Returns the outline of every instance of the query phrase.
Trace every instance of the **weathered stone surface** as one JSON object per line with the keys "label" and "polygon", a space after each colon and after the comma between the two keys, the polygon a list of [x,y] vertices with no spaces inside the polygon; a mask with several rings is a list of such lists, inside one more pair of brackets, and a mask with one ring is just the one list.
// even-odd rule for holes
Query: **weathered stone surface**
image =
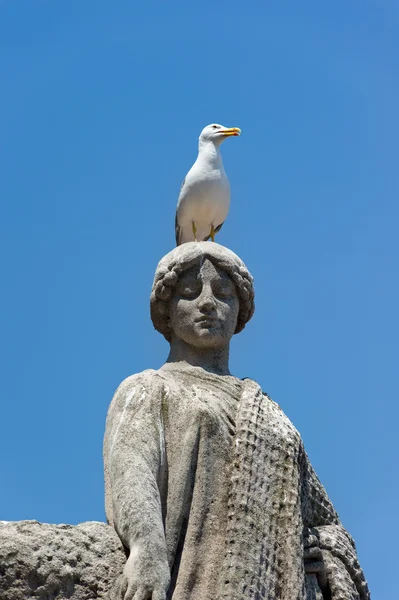
{"label": "weathered stone surface", "polygon": [[21,521],[17,522],[0,522],[0,600],[54,600],[58,599],[85,600],[105,599],[108,591],[116,578],[122,571],[126,559],[121,542],[113,529],[104,523],[96,522],[87,522],[75,526],[46,524],[35,521]]}
{"label": "weathered stone surface", "polygon": [[107,520],[115,526],[129,553],[114,599],[198,600],[369,600],[368,587],[357,559],[355,545],[343,526],[325,490],[313,470],[298,432],[277,404],[268,397],[255,381],[237,379],[230,374],[228,363],[230,341],[234,333],[239,333],[252,315],[254,307],[252,278],[242,261],[229,250],[213,243],[184,243],[162,259],[156,271],[151,297],[151,314],[154,326],[171,344],[167,362],[158,371],[150,370],[129,377],[119,386],[108,412],[104,449]]}

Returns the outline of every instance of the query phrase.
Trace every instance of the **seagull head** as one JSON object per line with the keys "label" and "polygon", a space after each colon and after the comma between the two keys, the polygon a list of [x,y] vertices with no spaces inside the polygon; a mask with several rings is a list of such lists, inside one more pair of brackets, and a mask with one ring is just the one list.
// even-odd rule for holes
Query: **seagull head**
{"label": "seagull head", "polygon": [[203,143],[211,142],[218,145],[224,141],[227,137],[236,136],[240,136],[241,130],[237,127],[227,128],[219,124],[210,124],[203,129],[199,137],[199,141],[200,145]]}

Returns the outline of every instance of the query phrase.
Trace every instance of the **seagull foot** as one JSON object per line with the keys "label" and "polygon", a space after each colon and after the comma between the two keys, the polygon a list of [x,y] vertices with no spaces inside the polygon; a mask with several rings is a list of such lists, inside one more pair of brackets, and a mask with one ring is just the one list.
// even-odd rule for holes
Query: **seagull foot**
{"label": "seagull foot", "polygon": [[192,230],[194,238],[195,243],[196,242],[198,241],[197,239],[196,232],[197,234],[197,229],[196,229],[194,221],[192,223]]}
{"label": "seagull foot", "polygon": [[216,241],[215,240],[215,229],[213,225],[211,225],[210,237],[211,237],[212,242]]}

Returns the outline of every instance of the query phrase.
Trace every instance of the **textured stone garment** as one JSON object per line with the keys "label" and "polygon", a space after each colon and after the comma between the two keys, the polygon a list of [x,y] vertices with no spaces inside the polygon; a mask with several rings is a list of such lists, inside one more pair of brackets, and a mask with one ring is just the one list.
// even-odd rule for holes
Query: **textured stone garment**
{"label": "textured stone garment", "polygon": [[[127,499],[138,486],[147,486],[151,510],[162,512],[172,581],[168,598],[175,600],[267,600],[323,600],[315,576],[305,576],[303,564],[303,531],[318,540],[327,569],[333,600],[367,600],[368,592],[351,538],[339,523],[338,517],[307,459],[299,434],[278,406],[263,394],[254,381],[212,375],[195,366],[182,369],[149,370],[126,379],[117,390],[108,414],[104,448],[107,519],[116,529],[125,545],[125,522],[137,518]],[[132,454],[139,455],[139,468],[132,464]]]}
{"label": "textured stone garment", "polygon": [[[214,597],[224,555],[228,489],[231,476],[231,459],[234,430],[234,418],[241,394],[242,382],[234,377],[218,377],[194,367],[189,371],[147,371],[129,378],[122,383],[115,396],[108,414],[105,440],[106,512],[108,521],[115,526],[126,546],[128,542],[123,539],[124,521],[134,517],[126,506],[120,511],[117,496],[122,497],[134,493],[135,486],[158,486],[161,496],[160,503],[163,507],[168,558],[171,569],[172,580],[169,596],[176,600],[203,600]],[[137,480],[123,481],[125,472],[132,472],[129,466],[125,439],[135,453],[143,453],[146,465],[152,465],[146,473],[142,467],[136,467]]]}
{"label": "textured stone garment", "polygon": [[224,580],[219,598],[239,600],[246,598],[282,600],[319,600],[323,597],[313,575],[304,576],[303,555],[303,536],[314,537],[322,551],[332,600],[367,600],[369,596],[367,584],[357,559],[354,542],[340,523],[338,516],[307,458],[300,435],[276,403],[266,396],[255,382],[246,379],[237,417],[232,476],[229,494],[227,548],[222,574]]}

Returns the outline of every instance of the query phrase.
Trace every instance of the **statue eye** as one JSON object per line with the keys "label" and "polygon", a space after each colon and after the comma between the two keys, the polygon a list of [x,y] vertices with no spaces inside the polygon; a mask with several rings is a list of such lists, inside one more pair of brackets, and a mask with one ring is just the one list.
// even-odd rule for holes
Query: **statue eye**
{"label": "statue eye", "polygon": [[199,295],[201,286],[194,283],[190,284],[182,285],[179,291],[180,296],[184,298],[188,298],[188,299],[197,297]]}
{"label": "statue eye", "polygon": [[216,297],[219,298],[223,299],[232,297],[234,293],[234,289],[232,285],[230,285],[226,282],[224,282],[224,285],[220,284],[213,287],[213,292]]}

